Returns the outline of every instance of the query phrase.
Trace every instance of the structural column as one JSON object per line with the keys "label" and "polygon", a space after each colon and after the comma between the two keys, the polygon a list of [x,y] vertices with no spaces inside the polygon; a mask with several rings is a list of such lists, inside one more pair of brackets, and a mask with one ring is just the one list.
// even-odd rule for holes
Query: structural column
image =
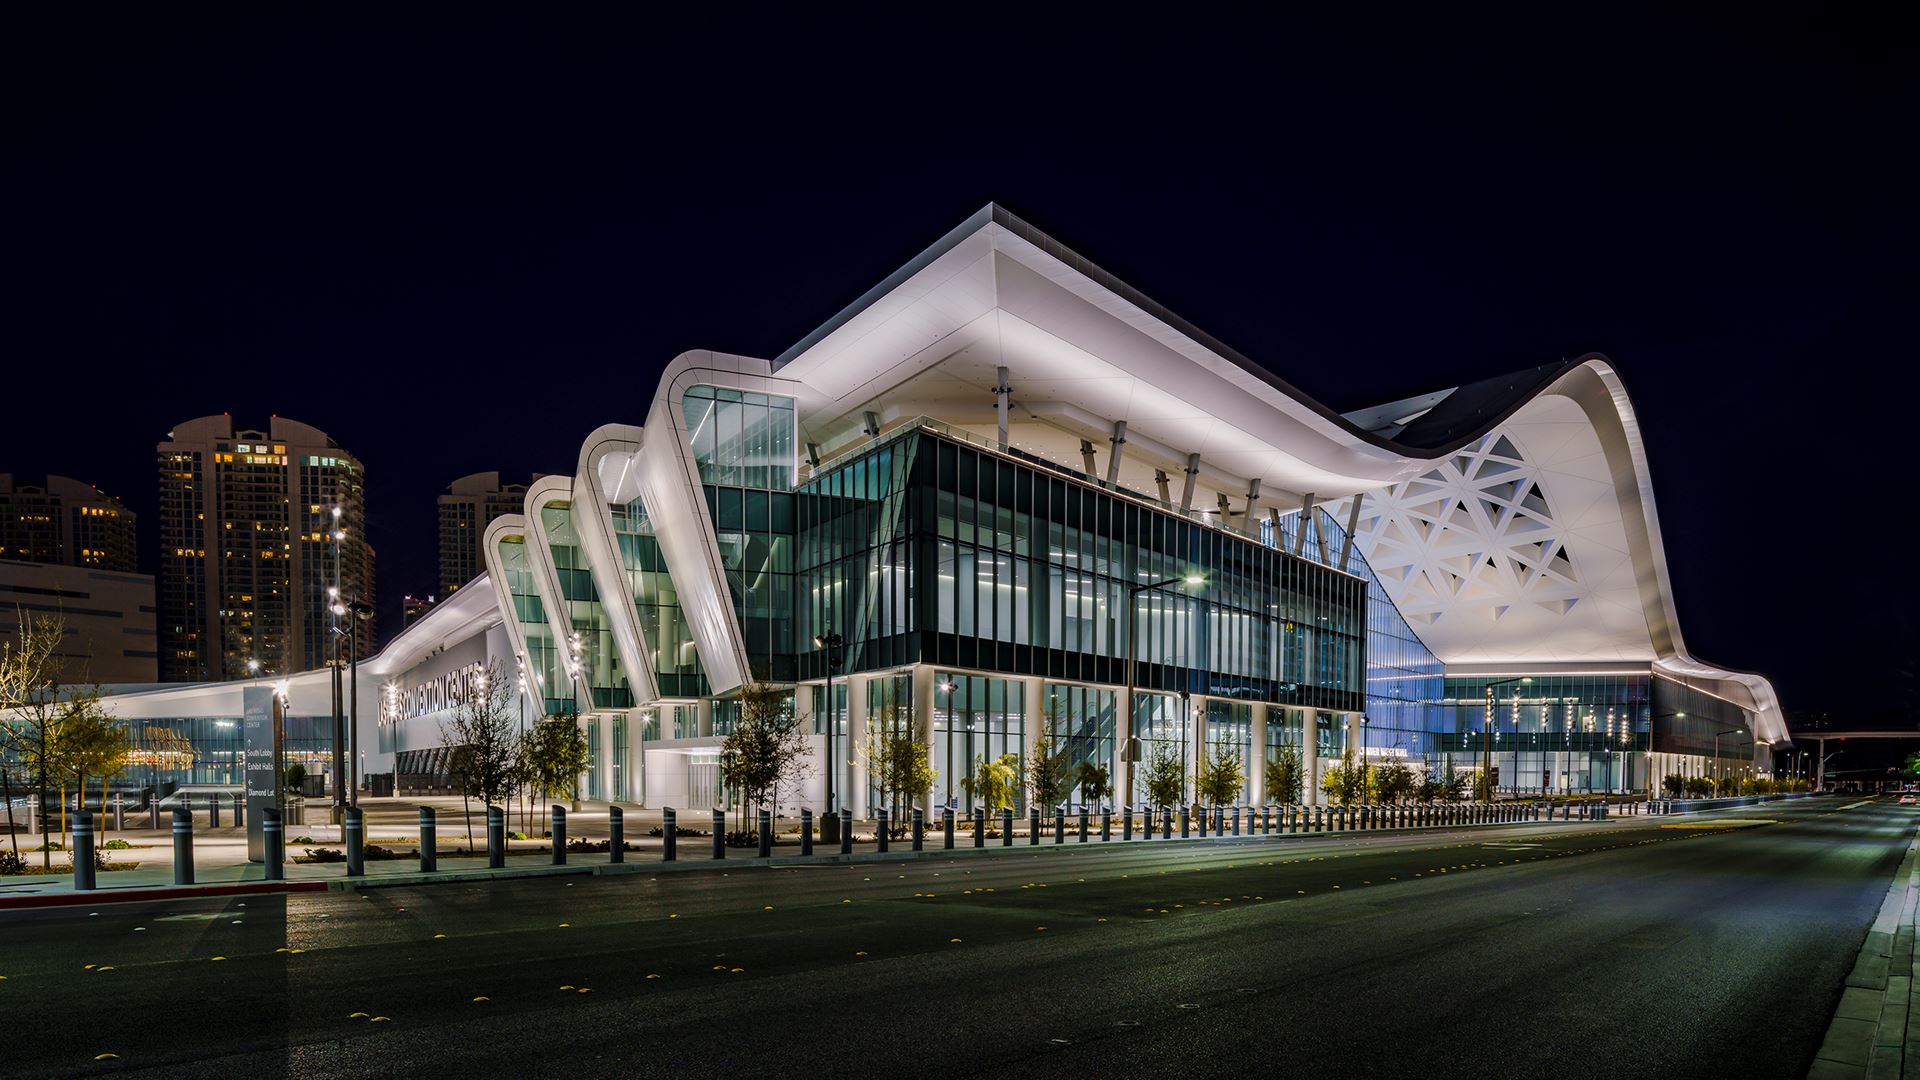
{"label": "structural column", "polygon": [[[600,790],[609,804],[617,801],[614,786],[614,751],[615,743],[613,730],[615,717],[610,714],[599,716],[599,722],[596,726],[599,744],[597,759],[602,765]],[[623,777],[627,775],[625,770],[626,762],[622,761],[620,772]]]}
{"label": "structural column", "polygon": [[[911,677],[913,720],[915,731],[914,737],[932,754],[934,743],[934,700],[935,696],[934,669],[932,665],[923,663],[913,666]],[[934,792],[930,789],[917,794],[918,803],[931,814],[934,806]],[[949,762],[949,769],[956,767],[955,763]],[[959,768],[970,768],[969,762]]]}
{"label": "structural column", "polygon": [[711,737],[713,733],[713,715],[712,700],[708,698],[700,698],[695,702],[696,722],[696,734],[700,737]]}
{"label": "structural column", "polygon": [[1302,796],[1302,803],[1309,805],[1319,805],[1322,797],[1321,781],[1322,769],[1317,736],[1318,720],[1316,712],[1310,710],[1301,710],[1302,757],[1305,768]]}
{"label": "structural column", "polygon": [[1253,703],[1252,708],[1252,742],[1248,765],[1248,769],[1254,805],[1261,805],[1268,801],[1265,779],[1267,732],[1269,706],[1265,703]]}
{"label": "structural column", "polygon": [[845,750],[849,766],[847,770],[847,790],[839,793],[842,805],[849,807],[857,818],[867,816],[868,775],[865,760],[868,722],[867,693],[868,676],[852,675],[846,678],[848,729]]}

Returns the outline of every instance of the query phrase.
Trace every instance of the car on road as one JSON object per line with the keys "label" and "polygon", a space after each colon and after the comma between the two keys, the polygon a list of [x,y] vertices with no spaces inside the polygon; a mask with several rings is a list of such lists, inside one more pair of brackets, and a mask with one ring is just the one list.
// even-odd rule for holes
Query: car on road
{"label": "car on road", "polygon": [[1906,806],[1909,805],[1920,805],[1920,797],[1911,792],[1901,794],[1898,800],[1898,805]]}

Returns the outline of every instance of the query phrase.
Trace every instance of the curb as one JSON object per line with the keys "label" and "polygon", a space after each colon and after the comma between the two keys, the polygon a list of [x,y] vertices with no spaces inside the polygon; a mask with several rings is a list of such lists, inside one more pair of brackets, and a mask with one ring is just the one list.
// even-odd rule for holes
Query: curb
{"label": "curb", "polygon": [[1591,823],[1556,819],[1375,829],[1172,838],[1099,841],[1094,831],[1083,845],[1072,832],[1066,842],[985,846],[927,847],[920,851],[861,852],[845,855],[833,852],[811,855],[731,856],[724,859],[694,858],[665,862],[656,857],[644,861],[579,863],[457,870],[273,882],[247,882],[185,886],[151,886],[0,897],[0,910],[142,902],[159,900],[267,893],[342,891],[556,877],[616,876],[640,873],[725,872],[735,869],[778,868],[913,861],[923,859],[1052,852],[1117,852],[1164,845],[1217,847],[1261,841],[1293,842],[1394,835],[1405,836],[1444,831],[1476,831]]}
{"label": "curb", "polygon": [[1916,832],[1893,878],[1882,905],[1844,983],[1841,999],[1808,1072],[1808,1080],[1897,1080],[1904,1075],[1920,1075],[1920,1033],[1913,1033],[1911,999],[1917,969],[1914,952],[1916,907],[1920,905],[1920,832]]}
{"label": "curb", "polygon": [[20,895],[0,897],[0,910],[130,903],[162,900],[251,894],[325,891],[328,883],[324,881],[265,881],[183,886],[153,886],[74,892]]}

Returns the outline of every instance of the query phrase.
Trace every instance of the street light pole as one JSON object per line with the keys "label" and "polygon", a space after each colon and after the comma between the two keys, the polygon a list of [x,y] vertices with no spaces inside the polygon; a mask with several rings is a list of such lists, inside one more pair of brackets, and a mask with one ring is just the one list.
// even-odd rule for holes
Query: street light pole
{"label": "street light pole", "polygon": [[1195,586],[1203,585],[1206,579],[1197,573],[1170,578],[1155,582],[1129,585],[1124,617],[1124,632],[1126,641],[1125,690],[1121,707],[1127,724],[1128,742],[1121,749],[1114,791],[1126,793],[1125,797],[1131,800],[1133,788],[1132,768],[1138,736],[1134,729],[1135,715],[1134,705],[1136,682],[1134,611],[1138,598],[1141,594],[1181,582]]}
{"label": "street light pole", "polygon": [[1716,796],[1724,794],[1722,790],[1724,775],[1724,770],[1721,764],[1718,752],[1719,740],[1724,735],[1745,732],[1744,728],[1737,727],[1716,732],[1714,739],[1714,757],[1713,761],[1715,773],[1715,792]]}
{"label": "street light pole", "polygon": [[836,742],[837,716],[833,694],[833,677],[839,662],[839,653],[844,643],[842,636],[830,630],[814,637],[814,645],[825,653],[826,667],[826,767],[825,811],[822,824],[831,817],[837,825],[836,778],[837,773]]}

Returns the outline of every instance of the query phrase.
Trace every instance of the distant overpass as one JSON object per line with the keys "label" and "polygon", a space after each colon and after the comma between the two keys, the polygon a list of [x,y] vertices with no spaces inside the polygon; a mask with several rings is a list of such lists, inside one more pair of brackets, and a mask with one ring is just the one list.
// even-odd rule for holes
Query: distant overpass
{"label": "distant overpass", "polygon": [[1920,730],[1840,730],[1832,731],[1789,732],[1794,742],[1811,741],[1817,743],[1816,760],[1815,791],[1824,790],[1825,766],[1827,755],[1824,744],[1829,740],[1874,739],[1886,740],[1905,739],[1920,740]]}

